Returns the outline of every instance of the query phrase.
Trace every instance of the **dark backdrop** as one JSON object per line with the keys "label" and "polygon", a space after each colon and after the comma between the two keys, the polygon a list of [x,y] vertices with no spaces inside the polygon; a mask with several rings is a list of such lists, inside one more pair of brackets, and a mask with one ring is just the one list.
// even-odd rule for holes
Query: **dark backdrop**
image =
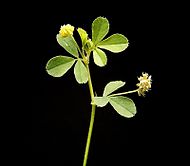
{"label": "dark backdrop", "polygon": [[130,94],[129,97],[133,99],[137,108],[137,113],[135,117],[128,119],[123,117],[116,113],[110,105],[103,108],[97,108],[88,161],[88,166],[119,165],[135,165],[138,163],[147,165],[151,165],[169,163],[177,160],[176,156],[178,146],[172,140],[179,134],[179,130],[175,126],[175,117],[171,115],[172,110],[167,108],[167,102],[168,94],[163,92],[170,83],[165,81],[167,70],[171,68],[166,65],[166,56],[169,52],[167,48],[169,46],[164,41],[169,41],[169,27],[167,26],[173,18],[168,11],[168,5],[161,3],[135,2],[116,3],[104,5],[100,3],[90,2],[85,6],[82,2],[78,4],[74,2],[64,2],[56,4],[50,3],[41,5],[37,4],[24,4],[27,8],[22,8],[17,17],[18,21],[18,33],[19,43],[15,42],[18,46],[19,51],[18,55],[21,68],[19,68],[19,76],[15,75],[14,81],[20,98],[15,98],[19,101],[21,113],[19,117],[21,124],[21,143],[18,148],[22,151],[18,155],[17,160],[24,165],[59,165],[80,166],[82,163],[89,123],[91,107],[90,102],[90,97],[87,85],[79,85],[75,80],[72,67],[62,78],[54,78],[48,75],[45,70],[45,66],[48,60],[57,55],[68,55],[66,51],[60,47],[56,40],[56,36],[61,25],[69,23],[76,27],[80,27],[84,29],[91,35],[91,24],[94,19],[99,16],[104,16],[110,21],[110,30],[108,35],[115,33],[120,33],[125,35],[129,40],[129,47],[123,52],[116,54],[106,51],[108,58],[108,63],[106,67],[100,68],[91,63],[90,66],[94,88],[97,94],[101,95],[104,87],[109,81],[116,80],[121,80],[126,82],[126,86],[122,90],[130,90],[136,88],[137,78],[143,72],[147,72],[153,77],[152,90],[144,97],[140,97],[135,94]]}

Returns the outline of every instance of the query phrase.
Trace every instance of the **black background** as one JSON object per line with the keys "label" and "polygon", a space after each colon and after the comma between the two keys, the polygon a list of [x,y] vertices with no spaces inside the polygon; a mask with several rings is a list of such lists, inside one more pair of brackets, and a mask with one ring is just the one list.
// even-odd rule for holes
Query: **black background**
{"label": "black background", "polygon": [[152,89],[145,97],[140,97],[136,94],[130,94],[129,96],[135,102],[137,109],[137,114],[132,118],[128,119],[123,117],[116,113],[110,105],[103,108],[97,108],[88,162],[88,166],[119,165],[135,165],[138,163],[149,165],[178,162],[179,156],[179,152],[182,146],[177,140],[178,136],[182,133],[178,127],[178,123],[181,119],[176,117],[177,114],[167,100],[170,95],[165,91],[170,91],[171,83],[167,81],[169,72],[171,77],[170,45],[169,44],[172,35],[170,31],[173,15],[171,14],[172,4],[140,2],[130,3],[126,1],[126,5],[122,3],[106,4],[91,2],[77,4],[76,2],[69,2],[41,4],[27,4],[15,15],[18,25],[14,27],[18,32],[14,50],[18,51],[16,74],[11,76],[11,82],[14,82],[14,89],[19,96],[15,97],[15,102],[19,107],[19,114],[17,120],[21,125],[17,129],[17,136],[21,141],[15,151],[16,160],[22,165],[69,165],[73,166],[82,165],[83,158],[91,110],[90,97],[87,85],[79,85],[74,78],[73,68],[60,78],[54,78],[48,75],[45,70],[45,66],[48,60],[57,55],[69,55],[56,41],[56,37],[61,25],[68,23],[76,27],[80,27],[84,29],[91,35],[91,22],[100,15],[109,19],[110,29],[108,36],[115,33],[120,33],[126,36],[129,40],[129,47],[123,52],[116,54],[107,51],[108,63],[106,67],[100,68],[92,63],[90,65],[94,89],[98,95],[102,94],[104,86],[109,82],[115,80],[121,80],[126,82],[126,86],[121,91],[136,89],[137,77],[143,72],[147,72],[153,77]]}

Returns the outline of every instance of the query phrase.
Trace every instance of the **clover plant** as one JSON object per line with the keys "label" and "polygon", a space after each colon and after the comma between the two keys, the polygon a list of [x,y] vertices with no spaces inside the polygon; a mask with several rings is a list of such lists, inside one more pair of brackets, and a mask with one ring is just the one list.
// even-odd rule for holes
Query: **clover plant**
{"label": "clover plant", "polygon": [[[110,104],[117,113],[124,117],[129,118],[135,116],[136,112],[136,108],[135,104],[132,99],[126,96],[127,94],[136,92],[140,96],[145,96],[145,92],[150,90],[152,81],[151,76],[143,72],[142,76],[138,77],[139,83],[136,84],[137,88],[133,90],[119,93],[114,92],[125,85],[125,82],[120,80],[114,80],[110,82],[105,86],[102,96],[97,96],[95,95],[91,78],[89,64],[90,66],[90,56],[93,56],[93,60],[96,65],[100,67],[103,67],[107,65],[107,54],[109,54],[109,51],[115,53],[120,53],[128,48],[129,44],[127,37],[122,34],[116,33],[108,36],[109,29],[110,27],[108,19],[104,17],[97,17],[92,23],[91,29],[92,29],[91,36],[83,29],[80,27],[76,28],[70,24],[66,24],[60,27],[59,33],[56,36],[57,41],[61,47],[63,47],[68,52],[63,55],[59,55],[52,58],[47,62],[46,66],[46,70],[48,74],[54,77],[61,77],[66,74],[67,71],[73,67],[74,67],[74,74],[76,81],[80,84],[88,84],[90,94],[91,98],[91,106],[92,106],[90,123],[89,128],[83,162],[83,166],[86,166],[89,152],[89,148],[90,144],[94,121],[96,107],[104,107],[109,104]],[[77,31],[81,39],[79,44],[76,42],[73,31]]]}

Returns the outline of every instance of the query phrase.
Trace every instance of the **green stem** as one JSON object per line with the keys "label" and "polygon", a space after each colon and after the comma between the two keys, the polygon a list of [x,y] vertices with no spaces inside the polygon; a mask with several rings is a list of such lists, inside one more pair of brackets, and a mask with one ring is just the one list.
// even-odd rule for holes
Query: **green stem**
{"label": "green stem", "polygon": [[115,94],[109,95],[110,97],[123,95],[131,93],[138,92],[138,89],[130,91],[129,91]]}
{"label": "green stem", "polygon": [[91,139],[93,127],[95,117],[95,113],[96,105],[94,103],[94,93],[92,84],[90,72],[89,67],[90,66],[86,65],[88,73],[88,82],[91,98],[92,109],[91,112],[91,116],[89,128],[87,139],[85,151],[83,163],[83,166],[86,166],[88,157],[89,150]]}
{"label": "green stem", "polygon": [[91,117],[90,122],[88,134],[86,145],[84,157],[83,164],[83,166],[86,166],[88,157],[89,150],[91,139],[91,138],[93,127],[95,115],[95,111],[96,105],[92,105]]}
{"label": "green stem", "polygon": [[86,66],[87,67],[88,77],[88,83],[91,97],[92,103],[94,103],[94,93],[92,83],[90,71],[88,63]]}

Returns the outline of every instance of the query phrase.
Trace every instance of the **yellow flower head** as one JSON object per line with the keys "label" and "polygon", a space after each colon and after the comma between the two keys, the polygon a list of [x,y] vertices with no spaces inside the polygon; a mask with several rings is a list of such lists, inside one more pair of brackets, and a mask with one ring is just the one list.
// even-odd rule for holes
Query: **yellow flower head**
{"label": "yellow flower head", "polygon": [[61,26],[59,33],[62,37],[65,37],[73,35],[74,27],[69,24]]}
{"label": "yellow flower head", "polygon": [[145,96],[145,92],[150,90],[152,81],[151,76],[151,74],[149,77],[148,73],[142,73],[142,77],[141,75],[138,79],[140,82],[136,84],[138,88],[138,95],[141,96],[141,95]]}

